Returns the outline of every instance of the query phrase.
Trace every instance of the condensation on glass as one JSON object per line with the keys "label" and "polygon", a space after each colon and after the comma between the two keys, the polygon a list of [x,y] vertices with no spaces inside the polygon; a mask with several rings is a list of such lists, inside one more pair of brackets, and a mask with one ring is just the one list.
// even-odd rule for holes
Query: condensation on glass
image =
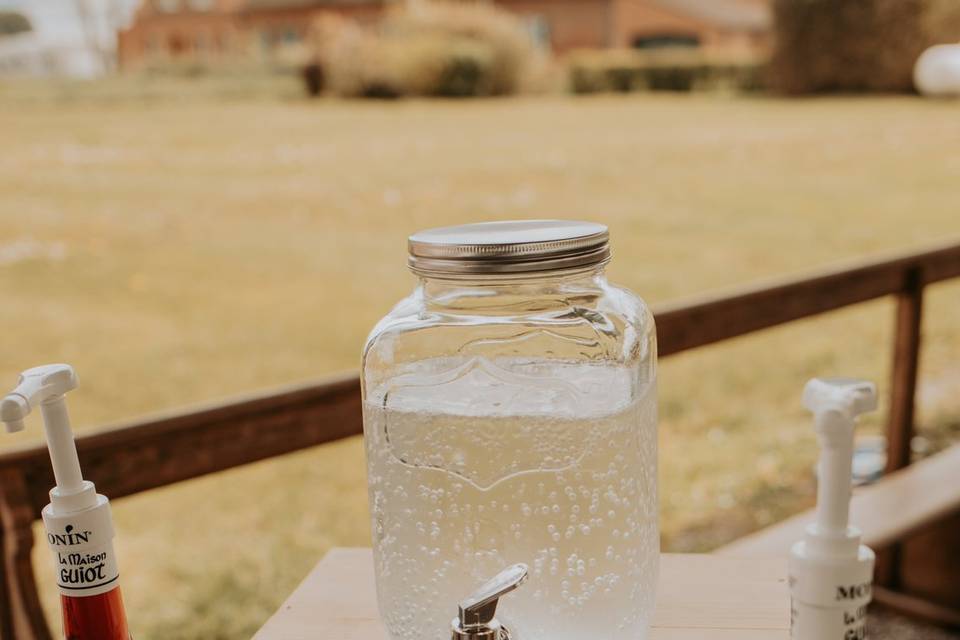
{"label": "condensation on glass", "polygon": [[363,354],[364,424],[378,603],[392,640],[449,639],[451,614],[460,598],[515,562],[529,566],[529,582],[503,602],[500,614],[516,640],[645,638],[653,608],[659,553],[657,514],[656,353],[654,319],[638,296],[607,281],[603,271],[610,258],[607,229],[603,225],[565,221],[513,221],[435,229],[411,235],[409,266],[420,282],[372,331]]}

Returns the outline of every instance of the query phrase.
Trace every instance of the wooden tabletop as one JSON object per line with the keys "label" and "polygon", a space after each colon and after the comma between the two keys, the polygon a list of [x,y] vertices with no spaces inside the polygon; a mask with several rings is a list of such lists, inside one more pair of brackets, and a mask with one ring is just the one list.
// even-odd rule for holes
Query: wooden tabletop
{"label": "wooden tabletop", "polygon": [[[785,560],[703,555],[668,555],[662,557],[660,586],[651,640],[786,640],[789,636],[789,603]],[[385,640],[387,635],[379,619],[376,606],[372,557],[370,549],[334,549],[326,556],[256,635],[253,640]]]}

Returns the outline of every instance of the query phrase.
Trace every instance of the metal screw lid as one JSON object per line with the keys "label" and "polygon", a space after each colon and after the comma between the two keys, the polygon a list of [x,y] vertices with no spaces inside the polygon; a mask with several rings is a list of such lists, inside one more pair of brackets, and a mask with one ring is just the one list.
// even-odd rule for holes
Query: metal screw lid
{"label": "metal screw lid", "polygon": [[604,264],[610,259],[609,236],[606,226],[589,222],[557,220],[520,220],[471,224],[431,229],[412,234],[409,239],[409,268],[419,275],[434,276],[480,275],[487,274],[528,274]]}

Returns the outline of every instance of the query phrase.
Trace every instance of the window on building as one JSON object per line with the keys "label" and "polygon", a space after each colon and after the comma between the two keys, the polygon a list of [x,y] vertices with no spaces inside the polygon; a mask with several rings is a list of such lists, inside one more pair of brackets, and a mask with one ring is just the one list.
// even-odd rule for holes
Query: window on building
{"label": "window on building", "polygon": [[159,34],[151,33],[146,40],[147,50],[150,56],[157,56],[163,53],[162,38]]}
{"label": "window on building", "polygon": [[212,10],[214,6],[214,0],[188,0],[190,8],[194,11],[204,12]]}
{"label": "window on building", "polygon": [[532,40],[538,45],[545,47],[551,46],[551,30],[549,21],[544,15],[538,14],[523,17],[523,21],[524,25]]}
{"label": "window on building", "polygon": [[171,34],[168,38],[167,48],[169,53],[175,56],[181,55],[187,51],[187,40],[178,34]]}
{"label": "window on building", "polygon": [[700,46],[701,42],[699,36],[695,34],[669,33],[662,33],[660,34],[655,34],[636,36],[632,39],[632,47],[639,49],[682,48],[694,48]]}
{"label": "window on building", "polygon": [[260,45],[261,50],[268,51],[272,49],[274,45],[273,35],[269,29],[262,29],[258,34]]}

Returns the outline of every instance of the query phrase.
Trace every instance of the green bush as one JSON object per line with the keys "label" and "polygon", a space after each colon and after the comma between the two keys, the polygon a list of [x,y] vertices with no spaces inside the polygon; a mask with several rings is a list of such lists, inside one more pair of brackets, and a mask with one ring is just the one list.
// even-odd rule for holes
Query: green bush
{"label": "green bush", "polygon": [[32,26],[28,18],[19,12],[6,10],[0,10],[0,36],[28,32],[32,30]]}
{"label": "green bush", "polygon": [[644,51],[622,50],[618,51],[594,51],[574,53],[568,61],[570,91],[581,94],[603,92],[664,91],[684,92],[710,90],[755,91],[763,88],[764,65],[751,59],[729,60],[712,57],[698,50],[684,51]]}
{"label": "green bush", "polygon": [[469,3],[427,2],[389,12],[375,30],[362,28],[348,21],[326,18],[314,25],[310,40],[316,64],[323,65],[328,89],[337,95],[349,97],[391,97],[414,96],[464,97],[514,94],[524,90],[536,67],[538,53],[526,31],[515,17],[490,5]]}

